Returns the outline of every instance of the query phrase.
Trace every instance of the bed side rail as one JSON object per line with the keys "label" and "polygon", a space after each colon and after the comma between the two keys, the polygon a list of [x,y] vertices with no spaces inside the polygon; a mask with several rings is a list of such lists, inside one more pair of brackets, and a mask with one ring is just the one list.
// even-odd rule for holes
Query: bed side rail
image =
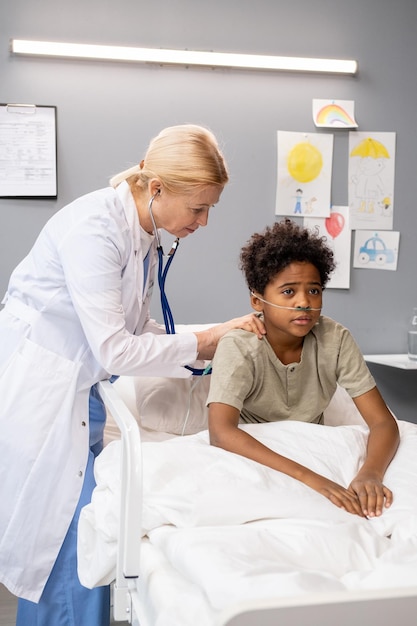
{"label": "bed side rail", "polygon": [[113,611],[115,620],[129,620],[130,604],[128,589],[128,579],[137,578],[139,574],[139,566],[142,520],[142,461],[140,431],[137,422],[110,381],[101,381],[99,385],[99,392],[106,406],[111,413],[121,432],[121,484],[120,525],[116,572],[116,579],[113,590]]}

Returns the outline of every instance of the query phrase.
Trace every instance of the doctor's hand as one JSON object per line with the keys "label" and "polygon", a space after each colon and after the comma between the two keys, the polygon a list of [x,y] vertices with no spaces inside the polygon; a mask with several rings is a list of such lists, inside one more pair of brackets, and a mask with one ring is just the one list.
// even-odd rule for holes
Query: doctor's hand
{"label": "doctor's hand", "polygon": [[219,340],[229,331],[235,329],[242,329],[256,334],[260,340],[267,333],[263,321],[255,313],[251,313],[244,316],[230,320],[212,327],[204,331],[200,331],[195,333],[198,343],[197,347],[199,359],[212,359]]}

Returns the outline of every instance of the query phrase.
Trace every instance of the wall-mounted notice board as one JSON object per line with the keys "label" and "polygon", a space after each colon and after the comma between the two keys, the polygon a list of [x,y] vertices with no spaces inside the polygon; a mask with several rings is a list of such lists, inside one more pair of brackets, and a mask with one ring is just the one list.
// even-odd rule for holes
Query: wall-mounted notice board
{"label": "wall-mounted notice board", "polygon": [[27,104],[0,104],[0,197],[7,198],[57,198],[57,155],[56,122],[56,106],[50,106]]}

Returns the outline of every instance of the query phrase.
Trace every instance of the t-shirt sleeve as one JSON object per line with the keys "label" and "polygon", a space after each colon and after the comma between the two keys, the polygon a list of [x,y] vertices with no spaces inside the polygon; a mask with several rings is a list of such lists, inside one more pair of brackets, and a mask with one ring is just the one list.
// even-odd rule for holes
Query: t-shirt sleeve
{"label": "t-shirt sleeve", "polygon": [[245,400],[249,394],[252,387],[254,377],[253,368],[253,361],[248,355],[243,342],[232,332],[224,336],[220,341],[217,347],[212,363],[212,370],[209,393],[207,400],[207,406],[213,402],[217,402],[230,405],[241,411]]}
{"label": "t-shirt sleeve", "polygon": [[340,347],[337,370],[337,381],[349,394],[353,398],[357,397],[369,391],[376,386],[375,380],[371,374],[363,356],[357,344],[348,329],[344,328],[342,333]]}

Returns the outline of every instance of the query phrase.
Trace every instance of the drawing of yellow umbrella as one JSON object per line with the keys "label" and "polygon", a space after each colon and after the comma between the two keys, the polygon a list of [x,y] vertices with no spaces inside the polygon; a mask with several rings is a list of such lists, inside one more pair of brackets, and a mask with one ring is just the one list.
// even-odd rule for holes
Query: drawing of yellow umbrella
{"label": "drawing of yellow umbrella", "polygon": [[362,158],[366,158],[368,157],[377,159],[382,158],[390,158],[389,154],[385,146],[380,142],[370,137],[363,140],[351,151],[350,156],[358,156]]}

